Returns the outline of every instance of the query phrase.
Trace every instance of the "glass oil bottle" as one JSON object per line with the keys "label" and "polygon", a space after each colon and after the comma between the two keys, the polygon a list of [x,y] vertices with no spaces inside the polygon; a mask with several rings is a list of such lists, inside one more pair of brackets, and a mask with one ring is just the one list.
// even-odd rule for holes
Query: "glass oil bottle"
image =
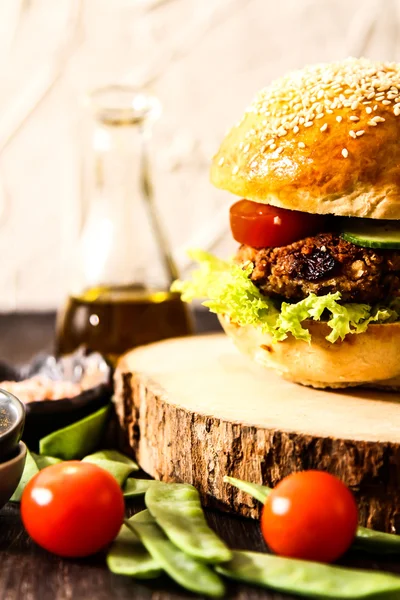
{"label": "glass oil bottle", "polygon": [[84,131],[82,198],[86,212],[72,272],[72,288],[64,307],[59,311],[57,323],[57,354],[68,353],[83,345],[108,357],[112,362],[129,349],[163,339],[192,334],[192,323],[188,309],[177,294],[169,292],[170,284],[179,276],[154,204],[148,149],[153,124],[159,113],[158,99],[125,87],[112,86],[91,93],[88,102],[89,117],[86,121],[88,131]]}

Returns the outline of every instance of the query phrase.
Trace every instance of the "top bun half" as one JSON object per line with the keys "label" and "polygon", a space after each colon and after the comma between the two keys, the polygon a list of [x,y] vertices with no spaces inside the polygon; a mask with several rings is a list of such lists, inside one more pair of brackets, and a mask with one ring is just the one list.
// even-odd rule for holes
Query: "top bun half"
{"label": "top bun half", "polygon": [[210,179],[218,187],[250,200],[304,212],[381,219],[400,219],[400,64],[350,58],[340,62],[310,66],[277,80],[260,92],[239,123],[231,129],[213,160]]}

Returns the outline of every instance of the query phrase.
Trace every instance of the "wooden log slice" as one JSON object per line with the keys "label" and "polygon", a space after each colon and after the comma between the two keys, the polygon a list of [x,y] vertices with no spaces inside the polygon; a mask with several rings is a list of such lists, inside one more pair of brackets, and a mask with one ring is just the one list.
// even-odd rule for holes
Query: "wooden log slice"
{"label": "wooden log slice", "polygon": [[223,476],[228,475],[273,486],[288,473],[304,469],[322,469],[337,475],[354,491],[359,505],[361,524],[388,531],[400,531],[400,407],[398,394],[354,388],[343,391],[329,391],[307,388],[283,380],[272,372],[262,370],[239,354],[223,334],[169,340],[133,350],[120,359],[115,376],[115,404],[120,426],[120,448],[133,452],[142,468],[154,478],[169,481],[192,483],[198,488],[205,504],[240,513],[245,516],[258,517],[260,506],[248,496],[223,483]]}

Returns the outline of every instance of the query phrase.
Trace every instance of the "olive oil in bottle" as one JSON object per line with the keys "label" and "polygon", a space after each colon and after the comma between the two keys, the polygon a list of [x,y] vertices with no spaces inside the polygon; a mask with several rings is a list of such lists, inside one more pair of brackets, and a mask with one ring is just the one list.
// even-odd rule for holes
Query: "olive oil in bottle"
{"label": "olive oil in bottle", "polygon": [[181,300],[179,295],[170,292],[152,291],[133,286],[103,287],[90,289],[78,296],[70,296],[63,311],[59,316],[57,337],[58,341],[58,353],[63,354],[71,352],[82,344],[91,350],[100,352],[113,362],[122,354],[131,348],[172,337],[189,335],[192,330],[190,316],[186,306]]}
{"label": "olive oil in bottle", "polygon": [[58,315],[57,328],[57,354],[69,353],[82,346],[101,353],[113,361],[129,349],[163,339],[190,334],[192,330],[189,311],[178,294],[169,292],[172,281],[179,276],[155,206],[148,156],[148,145],[151,135],[151,126],[159,111],[159,104],[155,98],[125,87],[111,86],[92,93],[89,99],[89,117],[81,137],[83,141],[82,230],[72,265],[70,294]]}

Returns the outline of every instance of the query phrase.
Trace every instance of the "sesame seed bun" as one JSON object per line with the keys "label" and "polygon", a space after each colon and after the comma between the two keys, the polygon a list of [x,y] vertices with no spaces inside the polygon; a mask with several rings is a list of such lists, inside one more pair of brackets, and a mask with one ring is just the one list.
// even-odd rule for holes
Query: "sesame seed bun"
{"label": "sesame seed bun", "polygon": [[400,65],[351,58],[340,62],[307,67],[277,80],[260,92],[240,122],[230,130],[213,161],[210,180],[218,187],[250,200],[305,212],[384,219],[400,219]]}
{"label": "sesame seed bun", "polygon": [[220,314],[219,319],[227,335],[232,338],[239,350],[264,368],[272,368],[284,378],[297,383],[318,388],[344,388],[354,386],[363,386],[387,389],[400,389],[400,363],[398,359],[400,352],[400,323],[380,324],[371,324],[363,334],[348,334],[343,341],[338,340],[334,345],[325,339],[331,331],[325,322],[305,321],[302,325],[309,330],[312,336],[312,343],[308,344],[289,335],[287,339],[274,343],[270,335],[262,332],[260,328],[249,326],[239,326]]}

